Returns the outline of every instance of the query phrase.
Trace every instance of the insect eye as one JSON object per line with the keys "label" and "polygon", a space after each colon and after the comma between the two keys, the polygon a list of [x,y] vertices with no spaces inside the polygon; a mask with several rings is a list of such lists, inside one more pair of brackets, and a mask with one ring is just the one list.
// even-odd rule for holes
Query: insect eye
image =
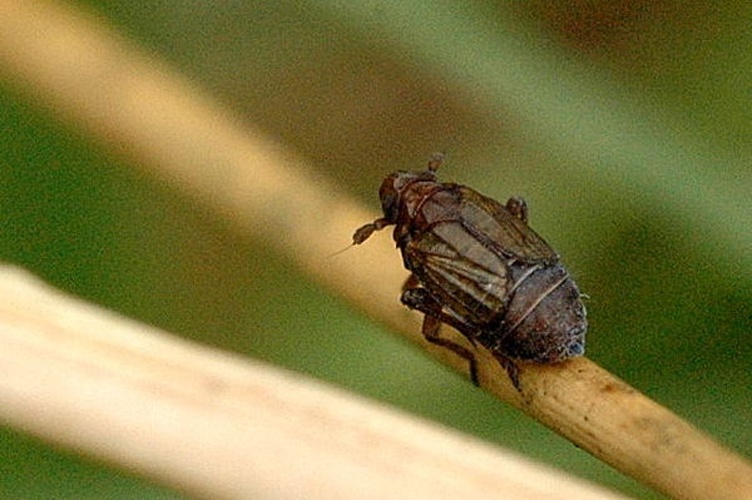
{"label": "insect eye", "polygon": [[397,208],[398,202],[397,204],[398,195],[395,190],[387,190],[381,194],[381,198],[382,208],[386,219],[392,221],[396,220],[398,211]]}
{"label": "insect eye", "polygon": [[398,206],[399,191],[397,185],[398,177],[394,175],[391,175],[384,180],[380,189],[379,194],[385,218],[391,221],[396,221],[398,213],[397,204]]}

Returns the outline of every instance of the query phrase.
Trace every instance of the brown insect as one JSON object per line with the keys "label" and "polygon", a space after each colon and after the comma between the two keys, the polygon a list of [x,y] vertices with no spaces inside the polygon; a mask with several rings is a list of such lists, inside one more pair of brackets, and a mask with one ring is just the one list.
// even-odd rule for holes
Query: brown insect
{"label": "brown insect", "polygon": [[478,386],[476,357],[469,348],[440,336],[440,326],[444,322],[461,332],[475,348],[479,344],[489,350],[506,370],[515,386],[519,389],[517,360],[541,363],[555,363],[584,353],[586,314],[577,286],[560,263],[558,254],[527,225],[528,213],[526,203],[520,198],[512,197],[503,205],[465,186],[438,182],[435,172],[443,160],[438,154],[429,163],[425,171],[397,171],[386,177],[379,190],[384,216],[358,229],[353,236],[353,244],[361,244],[376,231],[395,224],[393,237],[402,254],[404,265],[412,274],[404,285],[401,301],[409,307],[425,314],[422,331],[426,340],[451,350],[468,361],[472,381]]}

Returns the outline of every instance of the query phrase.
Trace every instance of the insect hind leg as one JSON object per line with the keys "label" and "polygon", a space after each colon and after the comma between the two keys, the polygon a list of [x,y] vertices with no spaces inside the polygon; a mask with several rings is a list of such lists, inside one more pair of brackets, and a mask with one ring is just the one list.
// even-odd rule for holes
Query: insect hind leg
{"label": "insect hind leg", "polygon": [[501,366],[507,373],[513,386],[518,392],[521,391],[519,376],[519,369],[514,361],[510,358],[500,353],[494,352],[494,356]]}
{"label": "insect hind leg", "polygon": [[[471,381],[474,385],[479,386],[476,356],[467,348],[449,339],[440,337],[440,330],[442,323],[446,323],[462,332],[462,326],[459,321],[443,312],[440,304],[433,299],[424,288],[406,288],[402,294],[401,301],[410,308],[424,313],[424,320],[422,326],[422,334],[427,341],[450,350],[468,362]],[[469,339],[474,344],[473,340]]]}

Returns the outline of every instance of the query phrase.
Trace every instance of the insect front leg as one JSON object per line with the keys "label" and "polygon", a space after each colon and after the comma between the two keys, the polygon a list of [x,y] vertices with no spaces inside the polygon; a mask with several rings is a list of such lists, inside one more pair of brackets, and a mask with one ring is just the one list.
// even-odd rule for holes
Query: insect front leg
{"label": "insect front leg", "polygon": [[[459,344],[448,339],[439,337],[441,324],[446,323],[462,332],[464,326],[459,321],[443,312],[441,305],[423,288],[406,288],[402,294],[401,301],[408,307],[419,311],[425,314],[422,329],[422,334],[427,341],[450,350],[467,361],[469,365],[470,378],[474,385],[479,386],[476,357],[470,350]],[[409,277],[406,286],[411,282]],[[468,339],[473,343],[472,339]]]}

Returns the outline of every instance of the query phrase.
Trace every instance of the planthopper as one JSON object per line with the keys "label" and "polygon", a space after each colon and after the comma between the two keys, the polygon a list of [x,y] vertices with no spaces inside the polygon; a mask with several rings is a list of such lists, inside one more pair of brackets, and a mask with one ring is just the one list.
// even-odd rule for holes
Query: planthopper
{"label": "planthopper", "polygon": [[481,346],[490,351],[508,373],[515,387],[519,389],[517,362],[555,363],[585,353],[586,312],[578,288],[560,261],[559,256],[528,224],[528,210],[524,199],[513,197],[504,205],[464,185],[438,182],[436,172],[444,157],[435,155],[424,171],[396,171],[384,179],[379,192],[384,216],[358,229],[353,236],[353,244],[361,244],[376,231],[394,225],[393,237],[402,255],[405,268],[412,273],[404,285],[401,301],[407,306],[425,314],[422,332],[427,341],[449,349],[468,361],[472,381],[478,386],[476,359],[472,349],[440,336],[441,323],[448,324],[465,336],[473,347]]}

